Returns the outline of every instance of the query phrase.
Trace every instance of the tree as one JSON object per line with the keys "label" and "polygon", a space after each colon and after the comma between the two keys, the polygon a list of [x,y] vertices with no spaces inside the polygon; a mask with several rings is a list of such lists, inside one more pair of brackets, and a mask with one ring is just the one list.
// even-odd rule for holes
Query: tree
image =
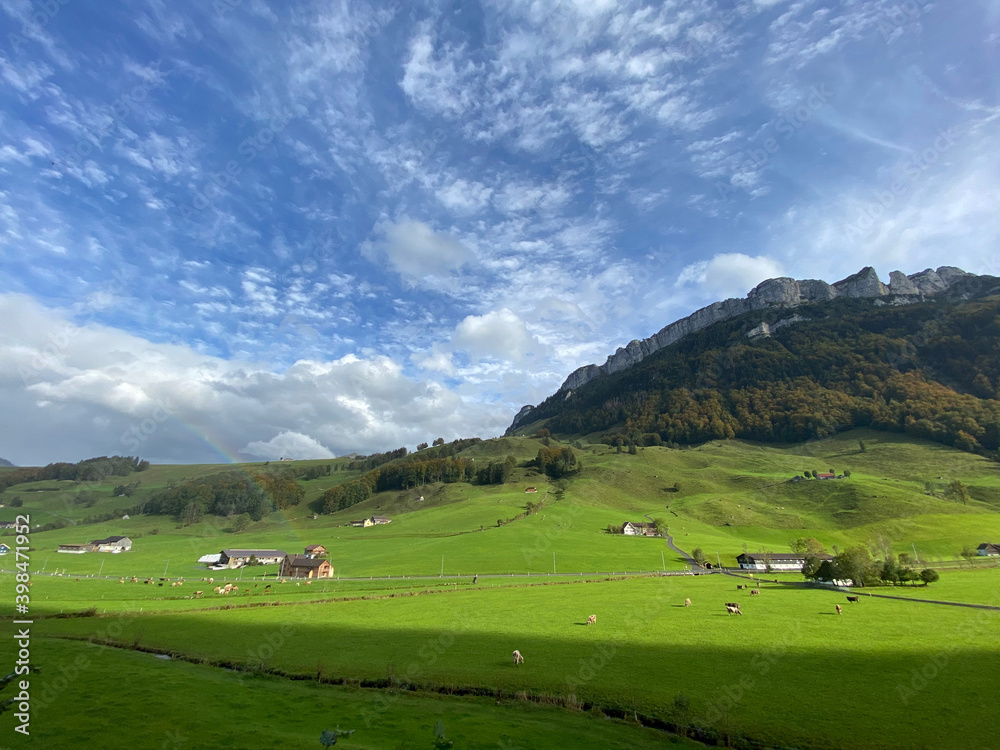
{"label": "tree", "polygon": [[843,473],[844,477],[849,478],[850,478],[851,474],[851,472],[849,469],[845,469]]}
{"label": "tree", "polygon": [[965,505],[967,505],[970,495],[967,486],[960,480],[956,479],[951,482],[949,486],[950,493],[957,501],[961,501]]}
{"label": "tree", "polygon": [[925,569],[920,572],[920,579],[927,585],[938,581],[940,577],[936,570],[930,569]]}
{"label": "tree", "polygon": [[232,530],[235,534],[248,529],[252,522],[252,517],[247,513],[243,513],[237,516],[236,516],[233,522]]}
{"label": "tree", "polygon": [[691,555],[695,562],[700,565],[704,565],[706,559],[702,549],[699,546],[692,551]]}
{"label": "tree", "polygon": [[429,443],[423,442],[416,446],[417,451],[420,451],[427,448]]}
{"label": "tree", "polygon": [[823,563],[821,559],[813,555],[807,555],[804,560],[803,565],[802,572],[805,577],[809,579],[816,579],[820,568]]}
{"label": "tree", "polygon": [[657,534],[662,535],[666,533],[668,529],[668,524],[666,520],[662,518],[654,518],[652,522],[656,528]]}
{"label": "tree", "polygon": [[636,455],[637,451],[636,444],[631,442],[628,445],[628,453],[631,455]]}
{"label": "tree", "polygon": [[977,556],[977,552],[967,545],[966,544],[960,554],[971,566],[973,559]]}
{"label": "tree", "polygon": [[856,586],[866,586],[873,582],[877,577],[879,569],[866,547],[856,546],[845,550],[836,557],[836,567],[842,578],[851,579]]}
{"label": "tree", "polygon": [[859,439],[858,443],[859,447],[859,451],[862,453],[866,452],[866,447],[865,443],[863,439]]}
{"label": "tree", "polygon": [[818,472],[815,470],[811,470],[811,474],[812,478],[818,478]]}
{"label": "tree", "polygon": [[20,496],[16,496],[12,498],[10,503],[11,507],[23,507],[23,501]]}
{"label": "tree", "polygon": [[898,555],[898,564],[903,567],[911,565],[913,563],[913,559],[909,553],[903,552]]}
{"label": "tree", "polygon": [[433,441],[433,446],[437,447],[438,446],[444,445],[445,441],[444,438],[441,437],[437,438]]}
{"label": "tree", "polygon": [[260,564],[258,560],[255,555],[251,555],[247,563],[248,566],[256,566]]}
{"label": "tree", "polygon": [[617,438],[615,442],[616,449],[616,453],[619,454],[621,453],[624,442],[621,438]]}
{"label": "tree", "polygon": [[826,549],[818,540],[812,537],[808,538],[800,537],[789,542],[790,549],[793,553],[816,556],[826,554]]}

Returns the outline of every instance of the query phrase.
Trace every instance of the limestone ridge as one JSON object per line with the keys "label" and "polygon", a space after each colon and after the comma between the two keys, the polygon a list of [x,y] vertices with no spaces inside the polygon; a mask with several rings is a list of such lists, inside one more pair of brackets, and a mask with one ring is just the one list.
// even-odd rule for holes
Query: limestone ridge
{"label": "limestone ridge", "polygon": [[[596,378],[625,370],[653,353],[717,322],[724,321],[755,310],[778,308],[793,308],[802,304],[839,298],[869,298],[892,297],[915,301],[947,291],[956,280],[973,275],[955,267],[943,266],[936,270],[930,269],[908,276],[898,271],[891,272],[889,285],[883,284],[872,267],[865,267],[861,271],[833,284],[818,280],[797,280],[785,277],[766,280],[753,289],[745,298],[732,298],[717,302],[665,327],[651,337],[641,341],[634,340],[608,357],[603,365],[587,365],[572,372],[557,392],[570,392]],[[517,414],[508,432],[530,421],[531,406],[525,406]],[[756,335],[768,335],[769,331],[762,329]]]}

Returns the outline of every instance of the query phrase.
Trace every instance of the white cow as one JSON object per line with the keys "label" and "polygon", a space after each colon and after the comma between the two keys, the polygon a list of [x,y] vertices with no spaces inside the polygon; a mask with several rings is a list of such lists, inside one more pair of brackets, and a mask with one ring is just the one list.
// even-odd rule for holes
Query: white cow
{"label": "white cow", "polygon": [[524,659],[519,650],[514,650],[512,656],[513,656],[515,667],[523,663],[524,663]]}

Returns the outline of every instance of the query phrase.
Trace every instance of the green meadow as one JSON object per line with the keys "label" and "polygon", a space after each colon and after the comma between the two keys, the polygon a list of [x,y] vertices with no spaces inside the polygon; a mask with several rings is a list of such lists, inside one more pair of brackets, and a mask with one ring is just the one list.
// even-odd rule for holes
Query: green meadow
{"label": "green meadow", "polygon": [[[735,589],[739,579],[714,575],[640,578],[524,586],[470,587],[417,595],[266,606],[123,613],[117,616],[43,620],[35,629],[48,639],[70,637],[148,648],[200,662],[315,681],[320,677],[357,686],[367,683],[423,691],[470,691],[597,706],[609,713],[646,716],[731,739],[751,738],[768,746],[896,748],[987,748],[1000,730],[1000,719],[994,709],[1000,690],[975,675],[1000,669],[1000,612],[870,598],[848,605],[843,593],[763,583],[759,597]],[[961,574],[975,578],[983,599],[995,599],[1000,588],[1000,571],[986,570]],[[739,600],[743,616],[727,615],[722,604]],[[509,655],[516,647],[527,663],[515,669]],[[597,614],[597,625],[586,626],[587,615]],[[468,700],[455,697],[457,712]]]}
{"label": "green meadow", "polygon": [[[97,694],[117,718],[137,702],[158,707],[123,725],[122,746],[165,747],[167,728],[185,725],[196,731],[194,746],[247,747],[311,746],[324,728],[358,729],[338,747],[431,747],[437,717],[458,747],[694,746],[693,739],[638,726],[638,720],[735,747],[986,748],[996,746],[998,689],[985,677],[1000,668],[1000,611],[922,603],[912,598],[1000,606],[1000,568],[993,559],[961,560],[962,549],[1000,538],[1000,465],[983,458],[904,436],[859,430],[796,446],[724,441],[681,450],[647,446],[632,455],[598,443],[577,444],[581,470],[554,481],[527,464],[543,443],[530,437],[483,441],[462,454],[479,462],[515,455],[520,463],[507,485],[435,484],[378,494],[350,509],[324,516],[309,507],[326,489],[362,475],[341,461],[292,463],[293,470],[330,462],[332,475],[301,482],[307,499],[235,532],[231,519],[208,516],[189,526],[170,516],[123,515],[159,488],[226,470],[260,471],[266,466],[153,466],[146,472],[96,483],[44,482],[9,487],[0,499],[21,498],[22,508],[0,507],[0,521],[30,514],[31,611],[38,685],[45,684],[56,665],[84,653],[98,667],[75,680],[37,718],[38,748],[75,727],[107,727],[108,719],[89,710]],[[656,572],[685,572],[689,565],[661,539],[609,534],[607,526],[662,518],[678,547],[731,567],[740,551],[786,552],[797,537],[815,537],[832,552],[856,545],[911,555],[942,574],[937,584],[869,589],[901,600],[868,597],[848,606],[844,593],[802,586],[799,574],[768,575],[759,597],[735,589],[739,579],[721,575],[656,576]],[[327,546],[335,577],[310,583],[278,580],[276,565],[210,572],[197,558],[229,548],[278,548],[296,554],[313,542]],[[135,543],[130,553],[73,555],[56,552],[58,545],[109,536],[128,535]],[[267,728],[247,738],[237,724],[255,711],[267,716]],[[849,475],[849,479],[789,481],[808,469]],[[351,528],[351,519],[388,514],[392,524]],[[132,498],[111,497],[115,484],[142,482]],[[137,676],[118,683],[98,676],[117,669]],[[233,724],[191,717],[201,707]],[[173,654],[169,661],[131,650],[137,647]],[[223,596],[212,589],[233,580],[239,591]],[[56,518],[70,525],[47,532],[36,528]],[[726,615],[726,601],[740,601],[743,616]],[[0,574],[3,590],[13,591],[13,574]],[[516,647],[527,661],[518,669],[510,658]],[[964,499],[950,489],[956,479],[968,489]],[[114,520],[88,524],[87,518],[114,513]],[[0,605],[0,615],[12,616],[11,600]],[[0,568],[13,571],[10,554]]]}

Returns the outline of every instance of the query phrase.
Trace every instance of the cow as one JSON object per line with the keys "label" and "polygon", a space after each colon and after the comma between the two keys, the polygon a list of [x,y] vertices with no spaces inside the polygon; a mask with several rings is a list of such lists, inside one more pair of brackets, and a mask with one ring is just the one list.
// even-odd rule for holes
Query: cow
{"label": "cow", "polygon": [[690,607],[691,605],[691,600],[690,598],[686,598],[684,604],[685,607]]}
{"label": "cow", "polygon": [[473,579],[473,583],[474,585],[478,583],[478,574],[475,574]]}
{"label": "cow", "polygon": [[210,584],[214,584],[214,578],[210,577],[208,580],[208,581]]}
{"label": "cow", "polygon": [[854,596],[848,596],[846,597],[848,602],[851,603],[859,603],[860,601],[860,597],[856,595]]}
{"label": "cow", "polygon": [[125,580],[123,577],[119,579],[119,583],[122,584],[124,584]]}
{"label": "cow", "polygon": [[838,615],[842,613],[842,609],[841,605],[837,604],[839,605],[834,605],[836,606],[836,610]]}
{"label": "cow", "polygon": [[737,585],[737,590],[742,590],[746,587],[743,585]]}
{"label": "cow", "polygon": [[200,596],[205,592],[201,591],[195,591],[194,594],[195,597]]}
{"label": "cow", "polygon": [[729,615],[736,614],[742,615],[740,609],[739,604],[734,602],[726,603],[725,604],[726,609]]}
{"label": "cow", "polygon": [[512,654],[515,666],[517,666],[524,663],[524,659],[519,650],[514,650]]}
{"label": "cow", "polygon": [[596,616],[597,615],[593,614],[588,617],[587,621],[587,625],[596,624]]}
{"label": "cow", "polygon": [[271,585],[269,584],[265,586],[264,592],[266,593],[270,593]]}
{"label": "cow", "polygon": [[753,596],[761,594],[759,589],[753,589],[751,590],[750,591],[750,595]]}

